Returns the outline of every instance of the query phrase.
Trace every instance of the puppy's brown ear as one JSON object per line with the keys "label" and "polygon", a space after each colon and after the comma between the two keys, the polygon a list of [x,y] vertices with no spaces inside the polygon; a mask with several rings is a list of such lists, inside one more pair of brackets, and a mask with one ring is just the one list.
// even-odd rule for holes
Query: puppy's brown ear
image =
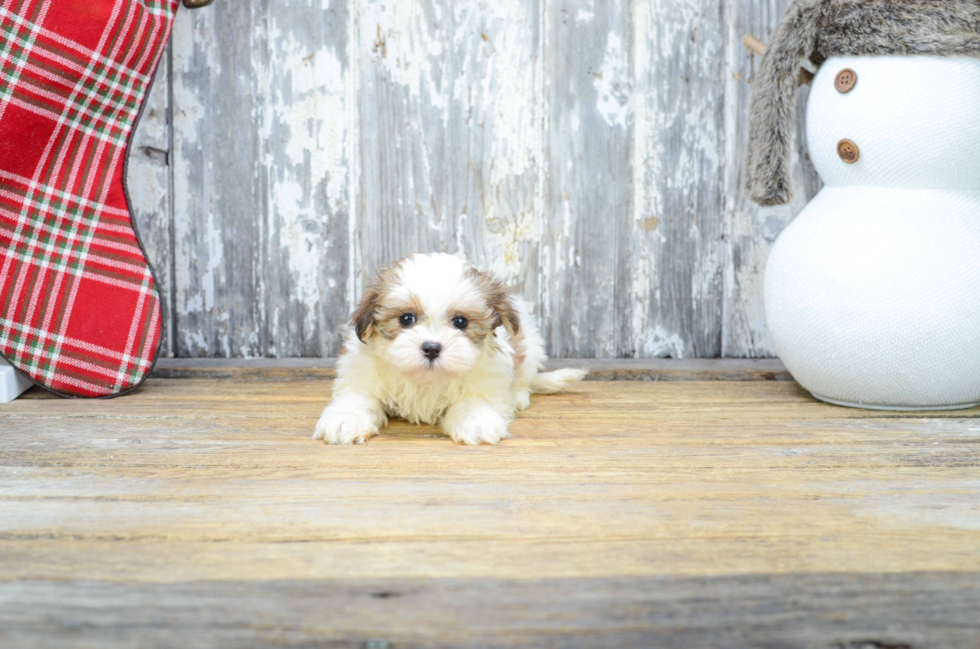
{"label": "puppy's brown ear", "polygon": [[517,335],[520,329],[519,316],[511,298],[506,292],[503,292],[502,300],[495,302],[491,302],[491,306],[500,319],[500,322],[512,337]]}
{"label": "puppy's brown ear", "polygon": [[520,324],[517,310],[509,294],[501,282],[488,274],[470,268],[470,274],[485,297],[495,319],[493,329],[502,324],[511,336],[515,336],[520,331]]}
{"label": "puppy's brown ear", "polygon": [[359,305],[352,316],[352,322],[357,338],[363,343],[369,338],[376,333],[376,315],[379,304],[381,294],[381,290],[377,285],[373,285],[365,292]]}

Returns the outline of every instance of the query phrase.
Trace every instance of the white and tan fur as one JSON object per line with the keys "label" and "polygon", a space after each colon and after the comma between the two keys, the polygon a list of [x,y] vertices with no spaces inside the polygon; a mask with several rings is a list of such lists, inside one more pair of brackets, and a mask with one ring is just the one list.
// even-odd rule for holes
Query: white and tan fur
{"label": "white and tan fur", "polygon": [[[334,444],[362,443],[386,425],[388,416],[399,417],[413,423],[438,424],[451,439],[466,444],[496,443],[509,436],[507,426],[517,412],[529,406],[531,393],[555,393],[584,378],[585,372],[574,368],[541,373],[546,356],[536,320],[525,302],[509,295],[498,281],[448,254],[415,254],[379,274],[355,311],[338,365],[333,397],[317,424],[313,437]],[[442,345],[437,357],[430,360],[421,347],[426,343]]]}

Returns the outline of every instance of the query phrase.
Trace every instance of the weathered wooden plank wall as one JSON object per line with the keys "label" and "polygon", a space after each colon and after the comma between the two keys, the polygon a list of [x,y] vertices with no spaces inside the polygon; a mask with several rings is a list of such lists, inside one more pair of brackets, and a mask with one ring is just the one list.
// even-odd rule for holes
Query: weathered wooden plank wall
{"label": "weathered wooden plank wall", "polygon": [[793,206],[761,210],[742,197],[740,185],[751,77],[758,61],[740,45],[745,31],[767,39],[788,0],[500,0],[490,3],[473,0],[219,0],[208,9],[178,14],[170,53],[158,76],[130,166],[130,187],[139,224],[165,298],[164,352],[178,356],[331,356],[338,352],[342,329],[367,276],[412,251],[461,252],[537,303],[551,355],[568,357],[767,356],[773,353],[762,314],[761,281],[766,255],[777,234],[820,186],[799,142],[794,171],[800,192]]}
{"label": "weathered wooden plank wall", "polygon": [[128,163],[126,179],[133,212],[141,239],[146,249],[162,299],[162,349],[165,354],[172,353],[174,336],[174,322],[171,297],[173,293],[173,244],[172,197],[170,105],[170,51],[169,46],[158,69],[134,137]]}
{"label": "weathered wooden plank wall", "polygon": [[726,139],[724,176],[727,231],[727,255],[724,286],[722,356],[749,357],[774,355],[774,350],[766,332],[762,298],[762,283],[765,261],[771,246],[782,229],[820,188],[820,180],[805,154],[804,121],[807,86],[798,91],[796,145],[791,159],[795,192],[794,201],[786,206],[761,208],[747,200],[741,190],[741,162],[744,154],[748,120],[747,108],[751,89],[750,82],[759,59],[748,54],[740,42],[744,33],[751,33],[767,40],[788,2],[784,0],[733,0],[727,3],[726,68],[724,77],[726,100]]}

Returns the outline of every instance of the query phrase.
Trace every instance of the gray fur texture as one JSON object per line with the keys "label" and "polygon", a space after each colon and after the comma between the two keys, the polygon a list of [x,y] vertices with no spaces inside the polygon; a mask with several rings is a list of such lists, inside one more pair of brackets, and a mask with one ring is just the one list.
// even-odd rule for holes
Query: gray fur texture
{"label": "gray fur texture", "polygon": [[754,81],[750,107],[750,124],[745,166],[745,190],[750,199],[761,205],[779,205],[790,201],[789,159],[796,88],[810,76],[800,69],[801,60],[808,59],[818,66],[828,57],[843,55],[980,55],[980,0],[795,0],[786,10],[762,58],[760,70]]}

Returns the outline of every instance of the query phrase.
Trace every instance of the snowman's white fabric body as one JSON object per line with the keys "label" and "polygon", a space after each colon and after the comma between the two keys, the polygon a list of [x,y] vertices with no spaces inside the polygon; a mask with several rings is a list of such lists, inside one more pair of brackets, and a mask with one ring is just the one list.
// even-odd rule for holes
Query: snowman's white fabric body
{"label": "snowman's white fabric body", "polygon": [[[980,58],[965,56],[839,56],[824,61],[811,86],[806,120],[808,152],[825,186],[782,233],[771,251],[766,270],[764,292],[767,323],[780,357],[796,379],[818,398],[835,403],[885,409],[926,409],[966,407],[980,403]],[[857,161],[848,165],[837,152],[841,139],[852,140],[860,152]],[[842,69],[854,70],[858,82],[844,93],[834,85]]]}

